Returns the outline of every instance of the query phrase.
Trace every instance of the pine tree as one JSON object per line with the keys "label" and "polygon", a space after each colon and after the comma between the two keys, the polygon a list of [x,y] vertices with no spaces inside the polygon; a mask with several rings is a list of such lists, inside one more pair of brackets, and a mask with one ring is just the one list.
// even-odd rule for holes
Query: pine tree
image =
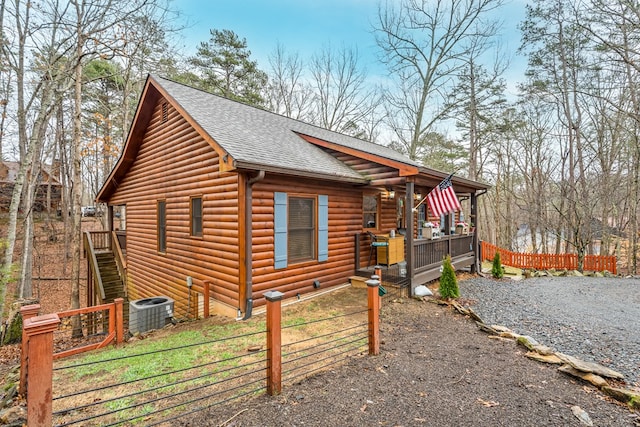
{"label": "pine tree", "polygon": [[504,269],[502,266],[500,256],[500,252],[496,251],[493,259],[492,272],[492,276],[495,278],[499,279],[503,277],[504,273]]}
{"label": "pine tree", "polygon": [[450,256],[448,254],[443,261],[443,267],[442,274],[440,278],[440,282],[439,291],[441,298],[445,299],[456,298],[460,296],[456,275],[452,265]]}

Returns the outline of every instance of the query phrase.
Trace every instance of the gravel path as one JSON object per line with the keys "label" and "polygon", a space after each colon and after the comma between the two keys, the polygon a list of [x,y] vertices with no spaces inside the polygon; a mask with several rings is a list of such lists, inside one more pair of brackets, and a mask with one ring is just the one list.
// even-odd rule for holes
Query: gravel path
{"label": "gravel path", "polygon": [[459,282],[461,297],[471,299],[472,309],[488,324],[504,325],[519,334],[531,336],[539,342],[564,353],[609,367],[625,375],[625,379],[629,385],[640,386],[640,279],[573,277],[546,277],[528,279],[518,282],[504,279],[499,281],[482,278],[474,278]]}

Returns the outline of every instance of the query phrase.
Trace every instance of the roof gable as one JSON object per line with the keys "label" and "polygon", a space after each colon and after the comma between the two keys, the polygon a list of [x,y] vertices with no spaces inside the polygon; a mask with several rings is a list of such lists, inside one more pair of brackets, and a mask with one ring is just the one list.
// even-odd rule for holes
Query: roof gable
{"label": "roof gable", "polygon": [[107,201],[124,177],[136,156],[154,107],[160,98],[165,98],[194,127],[219,155],[221,171],[244,170],[261,170],[297,176],[302,176],[360,184],[368,183],[369,179],[331,155],[326,148],[356,156],[397,169],[400,177],[424,174],[425,169],[409,158],[387,147],[338,133],[225,98],[166,79],[149,75],[147,79],[122,155],[97,196],[97,201]]}

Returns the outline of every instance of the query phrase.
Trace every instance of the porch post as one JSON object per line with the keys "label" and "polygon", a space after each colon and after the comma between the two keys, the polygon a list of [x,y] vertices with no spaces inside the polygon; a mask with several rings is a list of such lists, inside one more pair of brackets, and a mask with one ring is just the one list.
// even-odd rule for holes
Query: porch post
{"label": "porch post", "polygon": [[[470,222],[473,223],[474,229],[472,240],[473,249],[474,255],[474,261],[471,267],[471,273],[474,274],[480,271],[480,260],[478,235],[477,200],[477,196],[475,192],[470,194],[471,213],[470,211]],[[468,225],[471,227],[471,224]]]}
{"label": "porch post", "polygon": [[108,205],[107,210],[107,217],[108,219],[107,230],[112,231],[114,231],[114,212],[113,205]]}
{"label": "porch post", "polygon": [[406,260],[407,276],[410,281],[410,292],[409,297],[414,296],[415,282],[415,272],[413,266],[413,262],[414,222],[414,213],[413,209],[414,203],[413,197],[414,191],[414,182],[407,180],[406,184],[405,199],[406,236]]}

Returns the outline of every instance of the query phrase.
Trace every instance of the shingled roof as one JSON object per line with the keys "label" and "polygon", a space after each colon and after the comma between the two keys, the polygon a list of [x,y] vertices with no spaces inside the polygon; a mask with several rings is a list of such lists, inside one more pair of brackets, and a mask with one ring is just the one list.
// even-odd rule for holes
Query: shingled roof
{"label": "shingled roof", "polygon": [[236,167],[249,168],[274,168],[296,172],[309,172],[334,178],[340,178],[366,182],[366,178],[356,172],[325,151],[301,138],[298,134],[306,135],[398,162],[414,166],[419,166],[407,157],[386,147],[328,130],[293,119],[218,96],[162,78],[151,76],[155,81],[162,86],[169,96],[189,114],[236,162]]}
{"label": "shingled roof", "polygon": [[[302,176],[360,184],[367,184],[371,179],[353,169],[333,156],[327,148],[352,154],[357,157],[369,157],[375,161],[408,171],[405,175],[429,174],[435,180],[448,175],[425,168],[409,158],[387,147],[332,131],[222,97],[163,78],[150,75],[147,80],[129,136],[120,159],[98,195],[98,201],[106,201],[135,159],[138,145],[142,138],[150,116],[150,108],[143,108],[144,104],[154,105],[161,96],[167,99],[203,136],[215,148],[229,170],[262,170],[295,176]],[[463,180],[474,188],[487,188],[481,184],[476,187],[472,181]]]}

